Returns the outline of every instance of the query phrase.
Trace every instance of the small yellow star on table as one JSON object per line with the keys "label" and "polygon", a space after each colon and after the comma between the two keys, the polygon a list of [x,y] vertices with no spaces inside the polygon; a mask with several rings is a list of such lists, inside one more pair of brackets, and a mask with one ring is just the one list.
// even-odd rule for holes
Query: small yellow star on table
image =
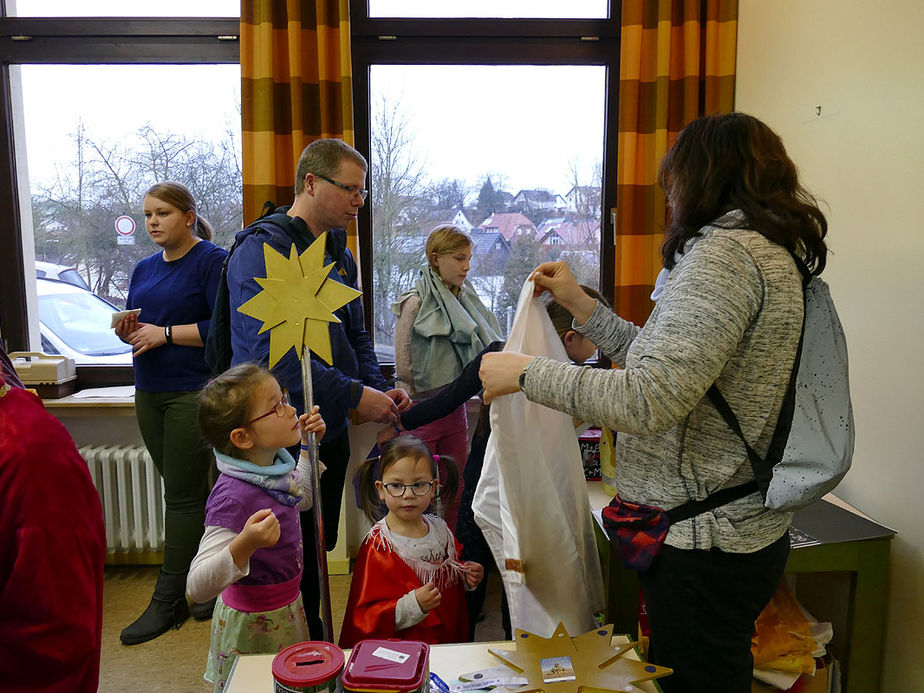
{"label": "small yellow star on table", "polygon": [[[490,649],[489,652],[528,680],[528,685],[516,689],[517,693],[540,691],[547,693],[575,693],[592,689],[604,691],[639,691],[632,684],[662,677],[672,673],[671,669],[623,657],[624,653],[636,645],[633,641],[617,647],[612,647],[612,625],[604,626],[575,637],[570,637],[563,624],[559,623],[551,638],[544,638],[516,628],[515,637],[516,651]],[[560,668],[559,660],[570,659],[573,676],[564,677],[543,675],[557,673]],[[544,672],[543,664],[552,664],[556,666]]]}
{"label": "small yellow star on table", "polygon": [[360,295],[359,291],[343,284],[329,276],[334,263],[324,266],[324,253],[326,236],[324,232],[299,256],[293,243],[288,259],[268,244],[264,245],[266,278],[253,278],[264,289],[239,307],[239,312],[264,322],[257,334],[270,330],[269,368],[273,366],[293,347],[300,358],[305,344],[326,364],[333,363],[328,322],[341,322],[333,313]]}

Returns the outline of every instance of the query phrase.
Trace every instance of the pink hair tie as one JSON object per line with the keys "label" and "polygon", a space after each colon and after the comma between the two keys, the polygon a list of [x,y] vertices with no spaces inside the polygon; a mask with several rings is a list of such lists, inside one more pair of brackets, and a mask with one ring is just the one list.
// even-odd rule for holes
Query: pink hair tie
{"label": "pink hair tie", "polygon": [[434,462],[437,464],[439,464],[440,460],[440,456],[438,454],[434,454],[433,457]]}

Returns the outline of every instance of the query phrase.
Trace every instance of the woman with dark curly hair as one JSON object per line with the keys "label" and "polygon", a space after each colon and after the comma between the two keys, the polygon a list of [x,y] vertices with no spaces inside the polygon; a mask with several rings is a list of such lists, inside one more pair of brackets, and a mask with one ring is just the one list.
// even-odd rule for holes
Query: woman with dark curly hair
{"label": "woman with dark curly hair", "polygon": [[[643,328],[618,317],[582,292],[567,266],[562,262],[542,264],[533,276],[539,290],[546,290],[575,317],[576,329],[597,345],[621,370],[593,370],[520,354],[487,354],[482,359],[481,378],[488,398],[522,390],[530,400],[619,431],[616,456],[616,482],[621,499],[668,510],[754,479],[745,447],[705,395],[714,382],[736,414],[745,437],[760,455],[765,455],[775,429],[800,338],[803,315],[802,277],[789,251],[800,257],[814,274],[820,274],[826,262],[826,220],[813,197],[805,191],[779,137],[761,121],[740,112],[699,118],[684,128],[660,165],[659,181],[666,192],[671,215],[663,248],[664,266],[655,307]],[[750,642],[755,620],[779,584],[789,552],[788,528],[793,514],[767,509],[757,492],[671,525],[662,551],[648,569],[639,573],[651,627],[650,660],[675,672],[660,682],[664,691],[749,692],[752,669]]]}

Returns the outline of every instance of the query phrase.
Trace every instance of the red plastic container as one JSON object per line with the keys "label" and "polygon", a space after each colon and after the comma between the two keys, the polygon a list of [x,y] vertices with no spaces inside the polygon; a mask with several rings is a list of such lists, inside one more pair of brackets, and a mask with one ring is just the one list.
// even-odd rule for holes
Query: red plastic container
{"label": "red plastic container", "polygon": [[337,679],[343,669],[345,657],[343,651],[335,645],[325,642],[307,641],[290,646],[278,653],[273,661],[272,670],[275,686],[275,693],[332,693],[336,690]]}
{"label": "red plastic container", "polygon": [[342,675],[341,680],[345,693],[426,693],[429,685],[429,645],[420,641],[370,640],[359,641],[353,649]]}

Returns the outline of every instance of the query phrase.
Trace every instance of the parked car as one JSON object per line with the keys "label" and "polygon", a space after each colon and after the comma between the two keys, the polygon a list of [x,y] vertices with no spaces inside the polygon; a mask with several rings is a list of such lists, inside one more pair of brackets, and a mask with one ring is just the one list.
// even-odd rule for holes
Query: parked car
{"label": "parked car", "polygon": [[41,261],[36,261],[35,265],[37,278],[58,279],[79,287],[89,291],[90,287],[76,269],[75,267],[62,265]]}
{"label": "parked car", "polygon": [[46,353],[64,355],[74,359],[77,364],[118,365],[132,365],[131,346],[121,341],[110,327],[112,313],[119,310],[107,301],[86,290],[65,281],[40,278],[36,279],[42,349]]}

